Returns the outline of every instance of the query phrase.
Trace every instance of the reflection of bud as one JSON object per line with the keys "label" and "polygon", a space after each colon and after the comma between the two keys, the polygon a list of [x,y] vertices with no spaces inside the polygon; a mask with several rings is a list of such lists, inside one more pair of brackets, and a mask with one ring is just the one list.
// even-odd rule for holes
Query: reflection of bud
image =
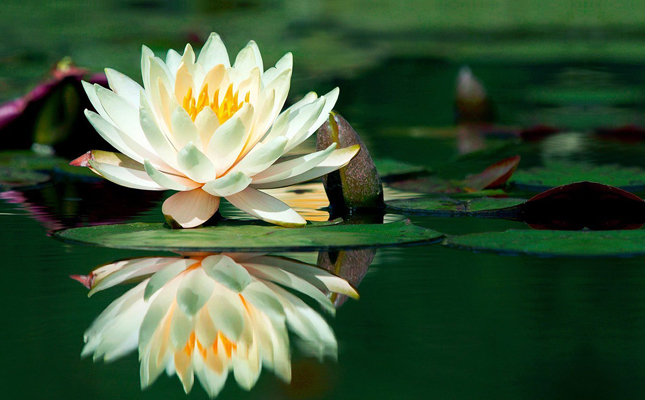
{"label": "reflection of bud", "polygon": [[337,357],[337,343],[331,328],[317,312],[292,292],[297,292],[317,302],[332,314],[335,309],[327,294],[332,291],[357,298],[357,293],[345,280],[314,266],[286,258],[253,254],[230,254],[195,255],[189,258],[173,257],[147,257],[120,261],[101,267],[88,276],[73,276],[77,280],[91,286],[90,294],[129,281],[144,280],[111,304],[94,322],[86,332],[83,355],[93,354],[94,359],[114,360],[138,348],[141,362],[141,387],[151,385],[161,373],[177,374],[187,393],[191,390],[195,375],[211,397],[217,396],[225,383],[228,373],[232,371],[238,384],[248,390],[254,386],[264,365],[288,383],[291,377],[291,366],[288,328],[294,333],[302,350],[321,359],[325,356]]}
{"label": "reflection of bud", "polygon": [[[320,252],[318,258],[318,266],[325,269],[342,278],[347,280],[352,286],[357,287],[361,282],[374,259],[376,253],[376,249],[362,249],[360,250],[352,250],[333,252]],[[340,307],[347,299],[346,295],[331,292],[330,297],[336,307]]]}
{"label": "reflection of bud", "polygon": [[336,112],[332,112],[327,122],[323,124],[317,133],[317,150],[323,150],[333,143],[338,143],[338,148],[344,148],[359,144],[361,149],[348,165],[323,177],[323,182],[334,213],[343,213],[347,210],[380,210],[384,208],[383,187],[375,165],[365,145],[356,132],[346,120]]}
{"label": "reflection of bud", "polygon": [[481,82],[475,77],[469,67],[465,66],[460,69],[458,75],[456,85],[456,119],[458,124],[476,124],[489,123],[493,122],[494,116],[494,112],[485,89]]}

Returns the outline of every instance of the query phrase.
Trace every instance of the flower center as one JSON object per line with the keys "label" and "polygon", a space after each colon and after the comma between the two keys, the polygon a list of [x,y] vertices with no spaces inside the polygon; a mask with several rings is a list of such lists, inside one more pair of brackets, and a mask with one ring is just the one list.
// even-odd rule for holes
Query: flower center
{"label": "flower center", "polygon": [[199,113],[206,107],[210,107],[214,111],[218,118],[220,125],[231,117],[242,107],[245,102],[249,102],[250,92],[247,93],[243,101],[238,102],[238,91],[233,92],[233,84],[229,85],[228,89],[221,99],[219,89],[215,91],[212,99],[208,97],[208,85],[206,84],[198,95],[196,101],[193,95],[192,88],[189,88],[183,100],[183,107],[188,113],[194,121]]}

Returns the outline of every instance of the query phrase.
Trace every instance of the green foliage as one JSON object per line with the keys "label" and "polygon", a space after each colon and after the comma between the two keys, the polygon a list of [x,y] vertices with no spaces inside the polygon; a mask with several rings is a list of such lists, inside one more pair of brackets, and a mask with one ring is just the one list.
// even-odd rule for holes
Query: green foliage
{"label": "green foliage", "polygon": [[477,251],[487,251],[499,253],[536,255],[541,256],[592,257],[607,257],[641,255],[645,255],[645,230],[604,231],[565,231],[543,230],[509,230],[502,232],[491,232],[449,237],[445,240],[445,245]]}

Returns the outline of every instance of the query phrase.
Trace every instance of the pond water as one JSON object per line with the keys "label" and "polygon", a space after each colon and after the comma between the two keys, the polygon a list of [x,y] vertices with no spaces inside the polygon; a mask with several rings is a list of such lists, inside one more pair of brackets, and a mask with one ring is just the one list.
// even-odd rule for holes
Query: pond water
{"label": "pond water", "polygon": [[[492,52],[478,56],[470,50],[448,57],[445,50],[433,53],[440,33],[431,32],[424,48],[392,49],[393,43],[415,41],[425,30],[399,32],[395,26],[370,42],[370,28],[331,25],[329,16],[318,21],[323,2],[309,8],[296,2],[274,2],[231,2],[230,7],[207,6],[206,2],[126,1],[115,3],[99,2],[99,13],[116,21],[90,28],[103,20],[91,13],[88,22],[74,14],[92,11],[82,3],[58,2],[41,10],[28,2],[0,6],[0,18],[11,32],[1,45],[7,55],[0,57],[0,98],[5,100],[19,94],[39,80],[53,61],[70,53],[79,65],[97,69],[112,66],[136,77],[140,42],[151,44],[154,50],[180,46],[187,35],[216,30],[231,37],[234,48],[253,36],[267,49],[269,65],[293,44],[296,58],[291,102],[311,88],[323,93],[338,84],[342,96],[336,108],[359,132],[375,158],[389,158],[427,167],[443,178],[460,179],[514,153],[522,156],[520,168],[582,162],[592,165],[645,166],[645,143],[593,135],[595,129],[645,124],[645,63],[608,52],[585,60],[578,51],[569,60],[556,50],[556,56],[522,59],[522,50],[510,57]],[[328,255],[317,252],[274,254],[315,264],[325,257],[348,260],[338,273],[356,286],[361,298],[344,300],[333,316],[309,298],[304,300],[330,325],[338,345],[319,361],[305,346],[291,346],[292,383],[286,384],[266,368],[250,392],[239,387],[231,373],[218,399],[392,399],[455,399],[640,398],[645,388],[645,274],[642,257],[598,258],[570,258],[502,255],[449,248],[437,242],[424,245],[345,251]],[[162,222],[161,203],[168,194],[144,195],[109,184],[60,180],[29,188],[0,192],[0,235],[4,264],[0,339],[4,349],[0,366],[0,398],[13,399],[170,399],[209,398],[197,382],[188,396],[177,378],[162,375],[154,384],[142,391],[136,350],[111,363],[93,362],[91,357],[82,358],[83,334],[105,308],[135,285],[120,285],[87,298],[87,290],[68,276],[85,275],[102,265],[134,257],[173,257],[173,253],[125,250],[66,243],[50,236],[57,229],[120,222]],[[494,136],[486,141],[487,150],[459,156],[454,116],[455,77],[466,61],[485,86],[497,110],[497,129],[504,132],[539,125],[557,126],[562,132],[533,143]],[[531,228],[520,222],[470,217],[450,218],[411,216],[412,223],[450,235]],[[528,49],[535,53],[552,51],[548,36]],[[40,23],[18,28],[28,12]],[[512,188],[511,195],[527,198],[535,193]],[[454,42],[467,43],[473,38],[445,36]],[[394,38],[385,51],[378,46],[389,37]],[[492,34],[487,45],[505,41]],[[254,26],[256,18],[267,24],[263,30]],[[149,15],[141,27],[131,23]],[[291,343],[298,343],[298,334],[290,332]],[[336,60],[325,60],[336,49]],[[578,40],[571,33],[562,39]]]}

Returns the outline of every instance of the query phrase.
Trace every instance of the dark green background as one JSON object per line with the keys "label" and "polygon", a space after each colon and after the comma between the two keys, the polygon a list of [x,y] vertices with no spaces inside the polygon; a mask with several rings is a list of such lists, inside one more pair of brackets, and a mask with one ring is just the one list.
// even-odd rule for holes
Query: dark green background
{"label": "dark green background", "polygon": [[[342,91],[337,108],[358,130],[374,154],[430,166],[446,177],[462,177],[506,155],[523,154],[521,168],[565,160],[645,166],[643,145],[593,139],[588,132],[595,127],[643,123],[645,97],[645,3],[638,1],[449,1],[286,1],[169,1],[151,0],[55,1],[13,0],[0,3],[0,99],[5,100],[26,92],[60,58],[70,54],[78,65],[98,70],[110,66],[139,79],[140,44],[145,43],[159,53],[170,47],[180,50],[191,37],[205,38],[211,30],[221,34],[233,54],[250,39],[256,39],[269,66],[288,50],[296,57],[291,102],[311,89],[323,93],[338,84]],[[440,399],[632,399],[645,397],[645,274],[643,259],[570,259],[515,257],[465,252],[436,245],[381,250],[359,289],[361,300],[347,302],[330,321],[339,341],[339,360],[320,364],[294,354],[294,385],[285,388],[270,372],[263,373],[257,386],[247,394],[230,379],[219,398]],[[140,392],[137,356],[133,355],[108,365],[80,359],[83,332],[95,317],[126,288],[109,290],[87,300],[85,289],[67,277],[125,257],[151,254],[63,244],[48,236],[42,221],[44,214],[64,227],[94,221],[92,209],[118,205],[118,197],[103,201],[94,190],[112,190],[60,183],[24,192],[30,203],[16,204],[0,199],[1,311],[0,399],[185,399],[179,380],[163,377],[146,391]],[[469,64],[488,89],[498,109],[499,123],[510,126],[555,125],[573,133],[456,162],[454,138],[433,138],[433,128],[453,125],[454,78],[463,64]],[[491,220],[414,218],[421,225],[451,234],[525,228],[523,224]],[[160,222],[160,201],[147,202],[129,220]],[[189,398],[207,398],[197,384]]]}

